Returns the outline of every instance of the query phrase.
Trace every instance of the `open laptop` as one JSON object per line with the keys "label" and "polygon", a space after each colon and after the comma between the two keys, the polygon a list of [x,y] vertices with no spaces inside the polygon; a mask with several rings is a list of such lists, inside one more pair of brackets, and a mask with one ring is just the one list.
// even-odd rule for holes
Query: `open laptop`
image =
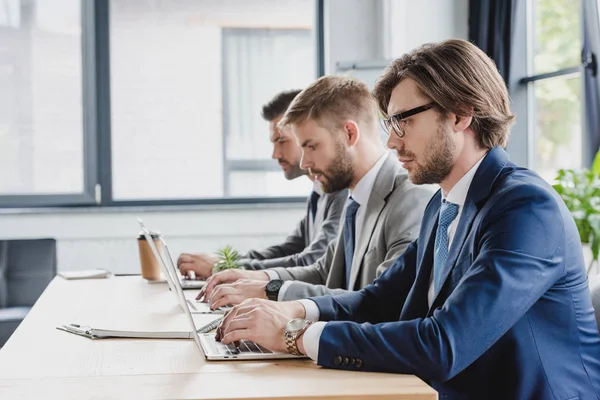
{"label": "open laptop", "polygon": [[273,352],[249,340],[242,340],[237,347],[233,344],[226,345],[220,342],[215,340],[215,333],[199,333],[193,319],[192,313],[186,307],[184,311],[188,318],[191,327],[192,335],[200,351],[205,357],[208,360],[222,361],[233,360],[258,360],[281,359],[306,358],[306,356],[295,356],[288,353]]}
{"label": "open laptop", "polygon": [[149,245],[162,270],[170,290],[175,294],[178,302],[184,311],[188,310],[194,314],[222,314],[229,307],[222,307],[216,310],[211,310],[207,303],[186,299],[176,267],[172,260],[168,247],[164,238],[160,236],[161,242],[165,251],[161,254],[156,247],[155,243],[152,239],[150,231],[146,228],[142,220],[138,218],[138,222],[145,238]]}

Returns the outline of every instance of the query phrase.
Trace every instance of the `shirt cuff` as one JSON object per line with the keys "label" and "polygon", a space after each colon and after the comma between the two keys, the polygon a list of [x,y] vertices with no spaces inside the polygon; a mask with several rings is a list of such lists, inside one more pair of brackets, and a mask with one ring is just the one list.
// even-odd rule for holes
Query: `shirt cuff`
{"label": "shirt cuff", "polygon": [[316,322],[309,326],[302,336],[303,344],[306,355],[315,361],[318,361],[319,347],[320,337],[325,326],[326,326],[326,322]]}
{"label": "shirt cuff", "polygon": [[317,305],[314,301],[307,299],[301,299],[303,300],[298,300],[304,307],[306,312],[305,319],[309,320],[314,322],[319,321],[320,313],[319,309]]}
{"label": "shirt cuff", "polygon": [[[284,301],[285,292],[286,292],[288,288],[293,282],[294,281],[285,281],[282,285],[279,290],[278,295],[277,301]],[[277,279],[279,278],[274,278]]]}
{"label": "shirt cuff", "polygon": [[261,270],[268,275],[270,280],[279,279],[280,279],[280,277],[278,273],[272,270],[268,269]]}

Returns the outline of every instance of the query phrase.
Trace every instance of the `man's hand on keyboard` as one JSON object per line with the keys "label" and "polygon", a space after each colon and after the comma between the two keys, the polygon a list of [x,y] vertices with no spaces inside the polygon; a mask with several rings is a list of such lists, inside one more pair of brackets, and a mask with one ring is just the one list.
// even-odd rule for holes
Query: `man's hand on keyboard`
{"label": "man's hand on keyboard", "polygon": [[204,301],[208,301],[213,292],[218,285],[232,283],[238,280],[243,279],[258,280],[266,282],[269,281],[269,277],[264,271],[248,271],[240,269],[230,269],[228,270],[222,271],[214,275],[207,279],[206,284],[201,290],[195,299],[198,300],[204,298]]}
{"label": "man's hand on keyboard", "polygon": [[243,340],[250,340],[272,351],[287,352],[284,336],[285,325],[293,318],[305,318],[305,310],[303,305],[297,301],[285,302],[276,302],[260,299],[250,299],[233,308],[228,312],[217,330],[216,339],[225,344],[229,344]]}
{"label": "man's hand on keyboard", "polygon": [[208,301],[210,304],[210,308],[214,310],[222,306],[233,305],[237,305],[248,299],[256,298],[263,299],[267,299],[265,288],[267,282],[262,281],[242,279],[232,283],[219,285],[213,291]]}
{"label": "man's hand on keyboard", "polygon": [[191,279],[192,273],[198,278],[207,278],[212,275],[212,270],[216,262],[215,258],[207,254],[198,254],[182,253],[177,260],[177,265],[182,275]]}

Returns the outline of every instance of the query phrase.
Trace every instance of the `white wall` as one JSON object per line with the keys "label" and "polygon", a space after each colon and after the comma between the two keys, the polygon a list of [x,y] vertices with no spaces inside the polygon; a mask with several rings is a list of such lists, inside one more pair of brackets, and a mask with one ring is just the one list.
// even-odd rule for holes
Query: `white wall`
{"label": "white wall", "polygon": [[[219,245],[230,244],[241,250],[268,244],[281,239],[294,228],[304,209],[304,204],[293,204],[238,207],[167,208],[114,210],[88,209],[28,213],[6,210],[0,212],[0,239],[53,237],[57,239],[59,270],[105,268],[118,273],[136,273],[139,269],[136,239],[138,231],[136,217],[143,217],[148,227],[162,230],[175,254],[185,250],[212,250]],[[467,38],[467,0],[421,0],[417,2],[410,0],[326,0],[326,71],[334,72],[336,63],[395,57],[421,43],[455,37]]]}
{"label": "white wall", "polygon": [[118,273],[136,273],[139,269],[137,238],[139,228],[136,218],[141,217],[148,228],[161,231],[165,235],[174,257],[182,251],[211,251],[228,243],[241,251],[258,246],[263,246],[285,237],[293,228],[304,212],[303,205],[281,205],[243,206],[173,207],[151,210],[134,209],[94,210],[72,210],[24,214],[3,212],[0,216],[0,239],[29,239],[50,237],[57,239],[58,270],[71,270],[95,268],[103,268]]}

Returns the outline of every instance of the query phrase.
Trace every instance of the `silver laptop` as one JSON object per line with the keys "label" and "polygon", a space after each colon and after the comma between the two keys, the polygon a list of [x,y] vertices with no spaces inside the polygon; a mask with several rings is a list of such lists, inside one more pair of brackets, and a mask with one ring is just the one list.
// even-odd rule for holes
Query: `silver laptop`
{"label": "silver laptop", "polygon": [[193,319],[192,313],[186,308],[184,311],[188,318],[191,327],[192,335],[200,351],[205,357],[208,360],[222,361],[233,360],[257,360],[280,359],[305,358],[307,356],[295,356],[288,353],[273,352],[249,340],[242,340],[237,347],[233,344],[226,345],[220,342],[215,340],[215,333],[199,333]]}
{"label": "silver laptop", "polygon": [[222,307],[216,310],[211,310],[207,303],[194,301],[186,298],[183,292],[180,279],[178,277],[176,268],[172,260],[168,247],[164,238],[160,237],[161,242],[165,250],[162,254],[158,250],[153,240],[152,240],[150,231],[146,228],[142,220],[138,218],[138,222],[146,240],[159,264],[169,287],[176,297],[177,301],[185,312],[187,310],[194,314],[222,314],[229,307]]}

